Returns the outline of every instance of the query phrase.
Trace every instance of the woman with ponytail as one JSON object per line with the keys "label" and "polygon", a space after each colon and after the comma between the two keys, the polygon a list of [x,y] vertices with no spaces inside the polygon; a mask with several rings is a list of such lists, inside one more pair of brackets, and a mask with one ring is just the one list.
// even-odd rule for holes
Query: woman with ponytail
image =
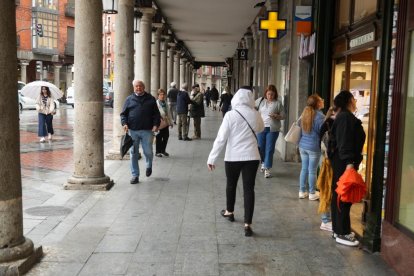
{"label": "woman with ponytail", "polygon": [[[300,119],[301,133],[301,137],[299,143],[299,149],[302,162],[302,166],[300,176],[300,181],[299,198],[302,199],[309,196],[309,200],[319,200],[319,194],[316,190],[316,175],[321,155],[320,142],[319,133],[325,117],[320,110],[324,107],[324,100],[316,94],[314,94],[308,97],[306,106],[304,109]],[[306,182],[308,182],[309,192],[306,189]]]}

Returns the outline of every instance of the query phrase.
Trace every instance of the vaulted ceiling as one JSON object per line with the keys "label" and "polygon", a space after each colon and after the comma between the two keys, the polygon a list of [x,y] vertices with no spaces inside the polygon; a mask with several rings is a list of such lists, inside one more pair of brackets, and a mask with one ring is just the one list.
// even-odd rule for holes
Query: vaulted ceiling
{"label": "vaulted ceiling", "polygon": [[260,1],[254,0],[155,0],[156,4],[161,10],[168,23],[175,34],[178,40],[182,40],[197,62],[224,62],[225,58],[233,56],[240,40],[247,31],[247,29],[253,22],[260,9],[253,7]]}

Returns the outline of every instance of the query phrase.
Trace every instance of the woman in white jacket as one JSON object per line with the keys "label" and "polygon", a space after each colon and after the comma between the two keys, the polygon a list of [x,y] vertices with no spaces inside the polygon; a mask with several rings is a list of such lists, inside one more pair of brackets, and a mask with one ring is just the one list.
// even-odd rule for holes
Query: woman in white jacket
{"label": "woman in white jacket", "polygon": [[244,206],[245,210],[244,221],[245,236],[252,236],[253,232],[251,226],[254,209],[255,193],[254,194],[255,179],[260,160],[260,156],[256,137],[256,133],[263,131],[264,127],[263,121],[259,113],[254,109],[254,96],[250,88],[246,87],[242,87],[235,94],[231,102],[232,110],[226,113],[208,158],[207,165],[210,170],[214,170],[216,161],[222,149],[227,143],[224,161],[227,180],[226,194],[227,204],[226,210],[221,210],[221,215],[231,221],[234,221],[234,209],[236,194],[236,189],[239,176],[242,172],[244,196]]}

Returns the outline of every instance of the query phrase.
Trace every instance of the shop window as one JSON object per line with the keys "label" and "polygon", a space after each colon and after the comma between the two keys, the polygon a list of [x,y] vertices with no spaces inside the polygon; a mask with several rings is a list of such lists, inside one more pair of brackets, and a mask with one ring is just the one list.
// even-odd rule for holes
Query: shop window
{"label": "shop window", "polygon": [[345,71],[346,73],[346,67],[345,58],[341,58],[341,59],[336,60],[334,66],[334,77],[333,90],[334,94],[333,97],[335,97],[341,90],[346,89],[346,76]]}
{"label": "shop window", "polygon": [[363,18],[373,14],[376,12],[377,8],[377,0],[366,0],[362,1],[355,1],[354,8],[354,22],[363,19]]}
{"label": "shop window", "polygon": [[341,29],[350,25],[349,15],[350,15],[351,0],[339,0],[338,2],[337,0],[338,6],[337,11],[338,15],[336,17],[338,20],[337,25],[338,29]]}
{"label": "shop window", "polygon": [[409,59],[408,81],[407,88],[407,94],[405,112],[405,123],[403,126],[403,148],[402,153],[401,176],[401,186],[399,199],[398,217],[397,222],[410,230],[414,232],[414,149],[414,124],[413,125],[414,118],[414,68],[414,32],[411,32],[410,38],[411,40],[411,45],[409,51],[410,56]]}

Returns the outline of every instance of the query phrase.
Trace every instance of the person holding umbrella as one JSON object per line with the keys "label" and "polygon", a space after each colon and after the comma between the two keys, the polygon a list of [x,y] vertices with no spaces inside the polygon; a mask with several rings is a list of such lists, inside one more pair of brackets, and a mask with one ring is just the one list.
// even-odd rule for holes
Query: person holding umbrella
{"label": "person holding umbrella", "polygon": [[52,122],[53,120],[53,113],[55,109],[55,105],[54,100],[51,95],[50,89],[46,86],[41,86],[40,93],[36,100],[36,109],[38,112],[38,135],[40,138],[40,142],[43,143],[45,142],[47,136],[49,140],[52,140],[52,136],[54,133]]}

